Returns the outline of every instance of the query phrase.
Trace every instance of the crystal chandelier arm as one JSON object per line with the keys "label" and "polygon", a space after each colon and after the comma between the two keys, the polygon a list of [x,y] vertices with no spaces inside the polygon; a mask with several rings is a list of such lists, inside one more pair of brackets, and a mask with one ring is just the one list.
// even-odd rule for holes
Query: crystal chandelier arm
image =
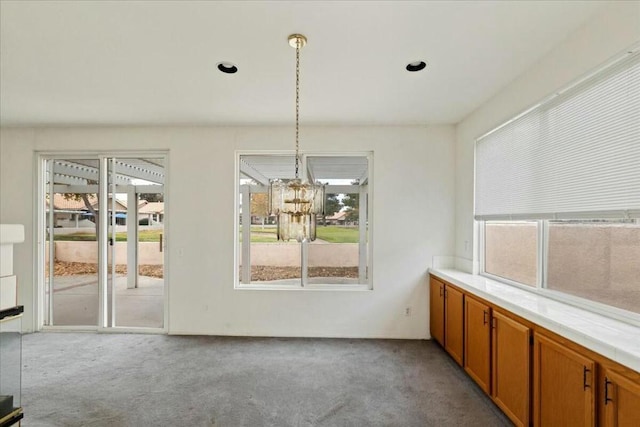
{"label": "crystal chandelier arm", "polygon": [[295,151],[296,149],[295,158],[295,178],[298,179],[299,177],[299,97],[300,75],[300,56],[301,38],[296,36],[296,90],[295,97],[296,95],[295,106],[295,144],[296,142]]}

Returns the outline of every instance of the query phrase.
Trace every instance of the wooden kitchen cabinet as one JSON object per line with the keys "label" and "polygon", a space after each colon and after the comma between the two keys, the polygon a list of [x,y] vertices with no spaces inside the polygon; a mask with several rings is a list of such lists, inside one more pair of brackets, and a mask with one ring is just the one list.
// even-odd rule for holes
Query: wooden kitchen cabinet
{"label": "wooden kitchen cabinet", "polygon": [[457,363],[462,366],[463,364],[463,335],[464,327],[463,323],[464,303],[464,297],[462,292],[450,286],[445,286],[445,348]]}
{"label": "wooden kitchen cabinet", "polygon": [[492,379],[491,396],[494,401],[512,421],[516,426],[529,426],[531,398],[530,390],[531,360],[531,329],[527,326],[494,310],[491,321],[492,337]]}
{"label": "wooden kitchen cabinet", "polygon": [[518,426],[603,426],[640,427],[640,373],[539,325],[492,302],[458,284],[452,285],[438,277],[430,276],[431,334],[492,399],[497,406]]}
{"label": "wooden kitchen cabinet", "polygon": [[533,401],[534,417],[534,426],[595,426],[595,393],[594,388],[596,387],[595,362],[591,359],[551,339],[536,333],[534,339],[534,397]]}
{"label": "wooden kitchen cabinet", "polygon": [[444,348],[445,343],[444,338],[445,319],[444,304],[444,296],[445,284],[441,282],[433,277],[430,277],[430,331],[431,337],[441,344]]}
{"label": "wooden kitchen cabinet", "polygon": [[464,303],[464,369],[488,395],[490,391],[491,346],[491,330],[490,326],[491,314],[491,310],[489,306],[465,294]]}
{"label": "wooden kitchen cabinet", "polygon": [[463,361],[463,303],[464,297],[462,292],[451,286],[431,277],[430,282],[430,332],[432,337],[442,345],[458,364],[462,365]]}
{"label": "wooden kitchen cabinet", "polygon": [[640,426],[640,383],[636,378],[636,381],[611,370],[604,369],[604,381],[602,385],[602,400],[600,408],[603,408],[605,422],[604,425],[608,427],[635,427]]}

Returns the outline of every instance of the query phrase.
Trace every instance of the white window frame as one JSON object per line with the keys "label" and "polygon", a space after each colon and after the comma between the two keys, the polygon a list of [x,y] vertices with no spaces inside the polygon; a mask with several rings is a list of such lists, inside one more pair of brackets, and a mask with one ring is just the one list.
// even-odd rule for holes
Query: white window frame
{"label": "white window frame", "polygon": [[538,237],[537,252],[536,271],[537,273],[536,282],[533,286],[500,276],[491,273],[486,271],[486,257],[485,253],[486,247],[486,240],[485,225],[486,221],[475,221],[478,225],[478,239],[480,247],[479,252],[479,274],[480,274],[493,280],[508,284],[522,289],[531,291],[541,288],[541,262],[540,237],[541,221],[529,221],[537,223],[537,239]]}
{"label": "white window frame", "polygon": [[[241,275],[239,271],[239,241],[237,237],[239,233],[240,186],[239,182],[240,170],[240,156],[293,156],[296,152],[289,150],[236,150],[234,158],[234,207],[233,211],[234,235],[234,254],[233,273],[235,290],[256,290],[267,291],[272,290],[309,291],[373,291],[373,202],[373,151],[342,152],[300,151],[301,165],[301,176],[306,176],[307,157],[366,157],[368,162],[367,185],[367,200],[366,223],[360,226],[365,227],[367,231],[366,251],[368,255],[366,259],[367,278],[366,283],[350,284],[332,284],[306,283],[304,271],[299,283],[283,284],[271,284],[241,283]],[[326,193],[330,193],[330,185]]]}
{"label": "white window frame", "polygon": [[593,300],[546,288],[547,286],[548,240],[549,220],[538,220],[537,265],[537,277],[536,286],[531,286],[486,272],[485,255],[486,246],[485,233],[485,226],[487,221],[476,221],[478,230],[479,253],[480,269],[479,274],[490,279],[516,287],[531,292],[537,293],[545,297],[582,308],[599,314],[635,325],[640,327],[640,313],[636,313],[609,305]]}

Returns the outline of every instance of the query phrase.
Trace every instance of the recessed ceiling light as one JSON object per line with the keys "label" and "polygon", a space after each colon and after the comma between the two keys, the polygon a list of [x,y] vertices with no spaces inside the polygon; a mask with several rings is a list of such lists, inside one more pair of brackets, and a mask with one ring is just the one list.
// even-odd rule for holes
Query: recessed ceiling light
{"label": "recessed ceiling light", "polygon": [[410,63],[406,66],[406,70],[412,72],[416,72],[422,70],[427,66],[426,62],[422,61],[415,61]]}
{"label": "recessed ceiling light", "polygon": [[217,64],[217,67],[221,72],[229,74],[233,74],[237,72],[238,71],[238,67],[232,63],[228,62],[221,62]]}

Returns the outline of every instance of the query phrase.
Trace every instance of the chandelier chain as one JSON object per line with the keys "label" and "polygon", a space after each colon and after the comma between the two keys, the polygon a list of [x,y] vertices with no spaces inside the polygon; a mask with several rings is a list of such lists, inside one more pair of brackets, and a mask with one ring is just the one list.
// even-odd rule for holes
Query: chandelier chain
{"label": "chandelier chain", "polygon": [[296,119],[295,140],[296,144],[295,163],[295,178],[297,179],[299,176],[299,93],[300,71],[300,51],[301,39],[298,37],[296,40],[296,106],[295,104],[296,111]]}

